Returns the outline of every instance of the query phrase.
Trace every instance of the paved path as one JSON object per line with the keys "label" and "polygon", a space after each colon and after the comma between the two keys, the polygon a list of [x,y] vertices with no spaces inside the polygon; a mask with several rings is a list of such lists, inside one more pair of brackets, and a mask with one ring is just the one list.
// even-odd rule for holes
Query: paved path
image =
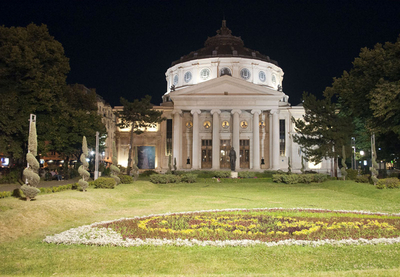
{"label": "paved path", "polygon": [[[59,181],[55,180],[49,181],[40,181],[38,187],[51,187],[64,185],[73,183],[77,183],[80,178],[81,177],[77,177],[72,179]],[[14,191],[12,190],[17,189],[21,188],[21,185],[19,184],[0,184],[0,191]]]}

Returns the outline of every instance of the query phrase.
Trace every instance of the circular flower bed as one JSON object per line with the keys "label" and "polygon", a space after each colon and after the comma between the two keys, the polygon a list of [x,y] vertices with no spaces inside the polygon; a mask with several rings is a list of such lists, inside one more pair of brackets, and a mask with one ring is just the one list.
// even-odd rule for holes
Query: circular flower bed
{"label": "circular flower bed", "polygon": [[166,244],[183,246],[204,245],[225,246],[245,246],[263,244],[268,246],[301,244],[316,246],[326,244],[359,244],[396,243],[400,242],[400,218],[398,214],[373,213],[361,211],[334,211],[315,209],[289,209],[273,208],[275,209],[229,210],[217,210],[190,212],[145,216],[98,223],[69,230],[58,235],[46,237],[45,242],[53,243],[101,245],[137,246],[142,245],[162,245]]}

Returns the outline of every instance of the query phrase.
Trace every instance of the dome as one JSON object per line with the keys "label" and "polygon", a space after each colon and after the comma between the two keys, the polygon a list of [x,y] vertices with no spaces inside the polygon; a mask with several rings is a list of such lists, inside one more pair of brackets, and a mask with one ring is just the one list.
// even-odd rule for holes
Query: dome
{"label": "dome", "polygon": [[172,62],[172,66],[180,63],[185,62],[192,60],[208,58],[217,57],[232,57],[249,58],[263,61],[278,65],[277,61],[271,60],[269,56],[266,56],[257,51],[244,47],[243,40],[239,37],[233,36],[231,30],[226,27],[226,22],[224,19],[222,22],[222,27],[217,31],[217,35],[212,37],[208,37],[204,45],[205,47],[198,50],[197,51],[193,51],[187,55],[183,56],[178,60]]}

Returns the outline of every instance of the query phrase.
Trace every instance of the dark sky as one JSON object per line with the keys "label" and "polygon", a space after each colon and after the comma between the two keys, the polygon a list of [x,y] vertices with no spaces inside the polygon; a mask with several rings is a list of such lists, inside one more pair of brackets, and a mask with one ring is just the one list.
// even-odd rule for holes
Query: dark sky
{"label": "dark sky", "polygon": [[372,48],[376,43],[395,42],[400,32],[400,0],[359,1],[349,0],[312,0],[240,1],[149,1],[102,1],[22,1],[14,0],[0,2],[0,25],[11,26],[25,26],[32,22],[39,25],[43,23],[48,26],[50,34],[61,42],[70,61],[71,70],[66,81],[70,84],[79,83],[91,88],[96,88],[97,92],[112,105],[119,105],[119,97],[122,96],[131,101],[147,94],[152,95],[154,104],[159,104],[166,89],[165,73],[173,61],[192,51],[202,48],[208,36],[214,36],[224,16],[233,35],[242,37],[246,47],[259,51],[277,61],[284,72],[283,91],[290,96],[290,102],[294,105],[299,104],[303,90],[320,96],[326,86],[331,85],[333,77],[340,77],[343,71],[351,68],[352,62],[363,47]]}

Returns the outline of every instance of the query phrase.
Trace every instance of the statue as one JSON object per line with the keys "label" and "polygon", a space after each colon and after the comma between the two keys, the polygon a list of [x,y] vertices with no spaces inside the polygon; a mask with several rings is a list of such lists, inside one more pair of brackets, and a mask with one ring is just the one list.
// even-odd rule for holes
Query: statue
{"label": "statue", "polygon": [[231,170],[231,171],[235,171],[236,157],[236,153],[234,149],[234,147],[232,147],[229,153],[230,160]]}

